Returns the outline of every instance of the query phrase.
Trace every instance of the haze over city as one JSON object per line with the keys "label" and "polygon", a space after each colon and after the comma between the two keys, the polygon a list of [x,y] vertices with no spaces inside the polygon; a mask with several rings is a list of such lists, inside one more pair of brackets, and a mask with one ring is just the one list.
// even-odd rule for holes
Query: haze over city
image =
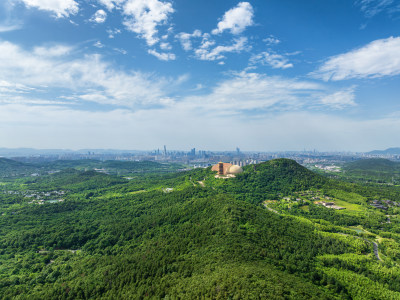
{"label": "haze over city", "polygon": [[396,138],[400,133],[400,108],[398,98],[400,66],[400,3],[393,0],[376,0],[238,1],[78,0],[5,0],[0,3],[0,131],[1,147],[15,148],[20,147],[69,149],[100,148],[151,150],[167,144],[170,149],[190,149],[231,150],[239,147],[244,151],[317,150],[324,151],[367,151],[399,146]]}

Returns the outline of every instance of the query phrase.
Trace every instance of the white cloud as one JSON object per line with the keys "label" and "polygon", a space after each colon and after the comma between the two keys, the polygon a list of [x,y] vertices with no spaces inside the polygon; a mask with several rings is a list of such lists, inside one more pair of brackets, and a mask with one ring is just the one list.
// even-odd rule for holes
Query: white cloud
{"label": "white cloud", "polygon": [[262,53],[255,55],[253,55],[250,59],[250,63],[255,64],[256,64],[260,63],[264,65],[268,65],[275,69],[285,69],[293,67],[293,64],[288,62],[290,61],[287,58],[282,55],[268,52],[262,52]]}
{"label": "white cloud", "polygon": [[26,93],[30,91],[34,90],[34,88],[29,87],[22,84],[14,83],[4,80],[0,80],[0,92],[3,93],[14,93],[21,94]]}
{"label": "white cloud", "polygon": [[124,55],[126,55],[128,53],[125,49],[119,48],[113,48],[114,50]]}
{"label": "white cloud", "polygon": [[99,23],[103,23],[105,22],[107,17],[107,13],[103,10],[97,10],[95,14],[94,14],[90,20],[92,22]]}
{"label": "white cloud", "polygon": [[355,96],[354,87],[350,88],[335,92],[335,93],[328,95],[322,97],[321,102],[324,105],[337,109],[342,109],[346,107],[352,106],[356,106],[355,100]]}
{"label": "white cloud", "polygon": [[69,46],[61,45],[55,45],[57,46],[47,47],[36,47],[33,49],[33,53],[38,56],[45,57],[57,57],[64,56],[70,54],[73,50],[74,48]]}
{"label": "white cloud", "polygon": [[37,99],[33,98],[29,98],[21,96],[15,96],[11,98],[7,95],[4,95],[0,93],[0,103],[2,106],[6,104],[19,105],[41,105],[39,106],[46,105],[53,105],[51,106],[58,105],[71,105],[71,102],[66,101],[52,100]]}
{"label": "white cloud", "polygon": [[272,35],[271,35],[267,38],[263,39],[264,42],[268,45],[275,45],[280,43],[281,41]]}
{"label": "white cloud", "polygon": [[[224,54],[227,53],[238,53],[251,48],[247,45],[248,39],[245,37],[240,37],[233,40],[233,44],[229,45],[217,45],[216,41],[212,39],[210,33],[203,33],[199,30],[194,30],[193,33],[182,32],[174,36],[178,38],[184,50],[189,51],[193,50],[194,57],[200,60],[206,60],[211,61],[220,60],[226,58]],[[227,30],[234,34],[239,34],[248,26],[253,25],[253,9],[250,3],[246,2],[240,2],[237,6],[227,11],[224,15],[222,19],[218,24],[218,28],[213,30],[211,34],[217,34]],[[193,46],[194,42],[197,42],[197,46]],[[219,62],[220,66],[225,63]]]}
{"label": "white cloud", "polygon": [[227,11],[224,15],[222,19],[218,24],[216,29],[212,30],[212,34],[217,34],[221,33],[226,30],[229,30],[233,34],[239,34],[245,30],[249,26],[253,25],[253,8],[249,2],[240,2],[237,6]]}
{"label": "white cloud", "polygon": [[160,43],[160,48],[163,50],[171,50],[172,48],[172,46],[167,42],[164,42]]}
{"label": "white cloud", "polygon": [[303,81],[292,79],[287,79],[280,77],[271,77],[256,73],[241,72],[234,75],[231,79],[225,80],[217,84],[210,94],[192,97],[188,97],[183,104],[194,109],[213,114],[234,114],[239,114],[244,111],[250,111],[255,110],[258,112],[272,110],[296,110],[301,107],[314,105],[320,102],[320,98],[324,91],[325,87],[319,84],[308,81]]}
{"label": "white cloud", "polygon": [[207,39],[204,39],[201,46],[194,50],[195,55],[197,59],[204,60],[208,60],[210,61],[223,59],[226,57],[221,53],[231,53],[233,52],[238,53],[246,49],[247,39],[246,37],[241,37],[234,40],[235,44],[227,46],[223,46],[219,45],[212,49],[208,49],[216,43]]}
{"label": "white cloud", "polygon": [[[99,55],[86,55],[80,58],[73,58],[66,56],[68,47],[62,46],[55,46],[48,49],[39,46],[32,51],[22,49],[18,46],[9,42],[0,42],[0,80],[40,89],[50,93],[62,88],[61,96],[95,94],[104,95],[108,100],[107,104],[114,105],[120,105],[128,107],[159,105],[162,99],[166,98],[166,92],[171,83],[164,79],[138,72],[125,72],[116,70]],[[105,98],[99,98],[97,102],[102,103]]]}
{"label": "white cloud", "polygon": [[122,3],[126,1],[124,0],[98,0],[99,3],[103,5],[110,11],[111,11],[115,8],[119,9]]}
{"label": "white cloud", "polygon": [[194,30],[193,34],[182,32],[176,35],[176,36],[179,40],[182,46],[185,51],[189,51],[192,50],[192,43],[191,39],[194,38],[198,38],[202,36],[202,34],[200,30]]}
{"label": "white cloud", "polygon": [[28,7],[34,7],[41,10],[49,11],[55,14],[55,17],[60,18],[64,17],[68,17],[72,14],[73,15],[79,12],[79,8],[78,3],[74,0],[18,0],[23,2]]}
{"label": "white cloud", "polygon": [[336,81],[357,78],[377,78],[385,76],[392,76],[400,74],[400,37],[389,37],[391,38],[376,40],[361,48],[350,51],[350,52],[331,57],[316,71],[312,75],[325,81],[332,80]]}
{"label": "white cloud", "polygon": [[124,23],[128,30],[135,32],[141,37],[144,38],[149,46],[156,44],[159,40],[157,36],[158,33],[157,26],[161,25],[166,23],[170,14],[174,12],[174,10],[171,3],[154,0],[127,0],[123,7],[123,13],[127,16]]}
{"label": "white cloud", "polygon": [[175,60],[176,58],[175,54],[171,53],[160,53],[153,49],[149,49],[148,52],[150,54],[156,57],[160,60],[164,61]]}
{"label": "white cloud", "polygon": [[99,41],[95,41],[97,42],[92,45],[100,49],[105,47],[104,46],[100,41]]}

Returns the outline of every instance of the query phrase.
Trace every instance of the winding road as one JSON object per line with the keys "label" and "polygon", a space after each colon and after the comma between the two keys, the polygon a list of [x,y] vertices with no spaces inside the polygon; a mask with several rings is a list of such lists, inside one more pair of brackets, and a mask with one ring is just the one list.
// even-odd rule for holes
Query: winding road
{"label": "winding road", "polygon": [[[352,236],[356,238],[363,239],[365,241],[373,244],[373,250],[374,254],[376,257],[378,261],[382,261],[382,260],[379,255],[378,249],[378,245],[377,243],[361,237],[354,236]],[[270,211],[275,213],[278,214],[280,214],[277,211],[269,207],[268,206],[265,202],[263,205]],[[343,235],[349,236],[348,234],[338,232]]]}

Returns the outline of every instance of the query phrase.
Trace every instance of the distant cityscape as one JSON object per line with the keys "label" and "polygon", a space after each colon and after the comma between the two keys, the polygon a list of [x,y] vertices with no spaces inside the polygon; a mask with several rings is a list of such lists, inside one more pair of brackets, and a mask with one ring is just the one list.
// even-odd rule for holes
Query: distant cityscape
{"label": "distant cityscape", "polygon": [[163,163],[180,163],[194,168],[201,167],[207,167],[221,161],[241,166],[258,163],[276,158],[287,158],[292,159],[303,165],[313,165],[318,168],[334,171],[337,164],[365,158],[383,158],[400,161],[400,148],[393,148],[368,152],[320,152],[316,150],[310,151],[293,151],[271,152],[242,151],[239,147],[232,151],[221,151],[199,150],[193,147],[190,151],[176,150],[169,150],[166,144],[161,147],[150,151],[128,150],[98,149],[73,150],[45,149],[46,150],[22,148],[12,149],[0,148],[0,157],[5,157],[24,162],[42,162],[58,160],[74,160],[89,159],[105,161],[108,160],[131,161],[153,161]]}

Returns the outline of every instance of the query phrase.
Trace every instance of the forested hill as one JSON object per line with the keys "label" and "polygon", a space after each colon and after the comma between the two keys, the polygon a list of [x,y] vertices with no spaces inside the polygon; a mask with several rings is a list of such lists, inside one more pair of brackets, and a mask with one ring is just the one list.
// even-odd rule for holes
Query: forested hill
{"label": "forested hill", "polygon": [[56,190],[58,189],[76,191],[78,192],[93,189],[101,189],[112,186],[118,184],[127,183],[128,181],[122,178],[94,171],[81,171],[73,169],[67,169],[56,173],[45,176],[35,177],[31,180],[26,181],[30,186],[32,188],[39,191],[46,190]]}
{"label": "forested hill", "polygon": [[372,159],[365,159],[359,160],[352,162],[348,163],[343,167],[347,171],[353,171],[360,170],[372,172],[389,172],[400,171],[400,164],[399,162],[395,162],[387,159],[378,158],[374,158]]}
{"label": "forested hill", "polygon": [[157,172],[170,171],[175,171],[179,168],[182,168],[182,166],[178,164],[165,163],[165,164],[149,161],[124,161],[110,160],[106,161],[92,160],[87,159],[83,160],[58,160],[51,162],[36,164],[33,165],[47,169],[58,169],[62,170],[70,168],[81,169],[103,169],[109,173],[117,174],[118,173],[122,174],[127,173]]}
{"label": "forested hill", "polygon": [[22,167],[26,166],[26,164],[5,158],[1,158],[0,156],[0,167],[1,169],[6,168],[11,168]]}
{"label": "forested hill", "polygon": [[255,165],[251,165],[244,167],[244,172],[239,174],[234,178],[222,181],[218,179],[213,179],[215,173],[208,169],[204,171],[198,171],[194,177],[198,180],[207,176],[209,182],[215,186],[239,199],[254,203],[259,203],[269,199],[276,199],[278,195],[286,195],[298,190],[306,190],[312,188],[319,189],[330,180],[311,171],[292,160],[288,159],[275,159]]}
{"label": "forested hill", "polygon": [[386,183],[390,182],[393,184],[399,184],[400,172],[400,163],[392,161],[385,159],[377,158],[372,159],[365,159],[345,164],[343,167],[343,177],[360,182],[365,182]]}
{"label": "forested hill", "polygon": [[320,175],[314,173],[292,160],[286,159],[275,159],[256,165],[247,167],[245,172],[230,182],[230,186],[237,194],[250,193],[254,193],[255,198],[263,198],[262,195],[266,193],[266,197],[275,195],[277,193],[286,194],[294,191],[305,190],[311,188],[319,188],[328,181],[326,178]]}
{"label": "forested hill", "polygon": [[17,176],[21,174],[32,172],[35,170],[35,167],[29,164],[24,163],[9,159],[0,157],[0,176],[7,175]]}
{"label": "forested hill", "polygon": [[87,159],[77,160],[58,160],[47,162],[41,162],[25,163],[13,160],[2,158],[0,158],[0,177],[14,177],[31,176],[33,172],[36,175],[44,175],[68,169],[85,170],[95,170],[109,174],[118,175],[129,175],[141,173],[163,173],[174,172],[182,168],[182,165],[174,163],[162,163],[147,161],[117,161],[113,160],[109,161],[104,161]]}
{"label": "forested hill", "polygon": [[[0,196],[0,299],[347,299],[400,299],[400,254],[398,221],[391,215],[392,222],[387,224],[385,215],[368,206],[364,197],[351,191],[340,190],[340,182],[334,185],[331,180],[313,173],[291,160],[278,159],[255,165],[245,166],[244,172],[231,179],[217,179],[210,168],[166,174],[141,174],[130,180],[98,172],[69,169],[51,175],[25,178],[2,182]],[[330,196],[349,209],[337,211],[316,205],[311,197],[332,186],[336,189]],[[374,243],[379,243],[379,259],[374,253]],[[363,226],[362,233],[358,234],[351,226]]]}

